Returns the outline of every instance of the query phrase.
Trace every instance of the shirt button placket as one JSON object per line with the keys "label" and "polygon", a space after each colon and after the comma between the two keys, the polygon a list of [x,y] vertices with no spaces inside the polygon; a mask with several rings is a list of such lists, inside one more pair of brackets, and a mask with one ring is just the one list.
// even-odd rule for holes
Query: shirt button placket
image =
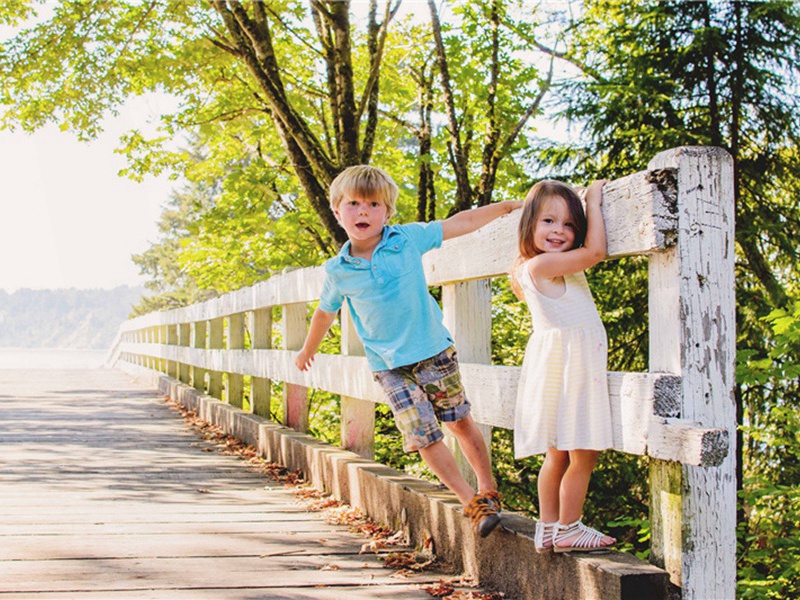
{"label": "shirt button placket", "polygon": [[378,284],[383,284],[384,282],[384,278],[382,277],[381,268],[380,270],[378,266],[373,260],[372,271],[373,269],[373,274]]}

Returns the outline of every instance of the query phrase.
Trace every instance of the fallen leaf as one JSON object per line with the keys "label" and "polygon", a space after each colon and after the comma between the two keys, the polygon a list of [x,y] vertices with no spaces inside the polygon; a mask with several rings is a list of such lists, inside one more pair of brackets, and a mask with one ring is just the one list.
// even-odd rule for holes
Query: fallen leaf
{"label": "fallen leaf", "polygon": [[455,591],[455,588],[447,582],[440,580],[437,582],[427,586],[423,586],[422,590],[434,597],[439,598],[449,596]]}
{"label": "fallen leaf", "polygon": [[377,554],[380,550],[386,548],[386,544],[379,540],[373,540],[373,541],[363,544],[358,554],[364,554],[368,552],[372,552]]}

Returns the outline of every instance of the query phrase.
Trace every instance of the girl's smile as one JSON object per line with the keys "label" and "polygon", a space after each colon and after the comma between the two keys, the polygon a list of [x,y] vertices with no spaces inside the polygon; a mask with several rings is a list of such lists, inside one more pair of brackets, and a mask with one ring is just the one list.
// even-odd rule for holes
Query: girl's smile
{"label": "girl's smile", "polygon": [[540,214],[536,222],[534,233],[534,245],[540,252],[561,252],[571,250],[575,241],[575,228],[566,202],[561,197],[551,197],[545,201]]}

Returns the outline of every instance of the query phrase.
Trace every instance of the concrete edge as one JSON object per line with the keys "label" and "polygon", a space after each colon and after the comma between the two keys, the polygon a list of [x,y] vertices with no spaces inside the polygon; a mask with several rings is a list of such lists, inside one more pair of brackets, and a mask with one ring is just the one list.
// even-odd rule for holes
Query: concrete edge
{"label": "concrete edge", "polygon": [[200,418],[222,428],[228,433],[255,447],[266,460],[278,463],[290,470],[300,470],[311,484],[338,499],[358,508],[379,524],[395,531],[402,529],[417,547],[428,546],[449,569],[476,577],[482,586],[505,592],[508,598],[525,599],[550,598],[584,600],[588,599],[663,600],[670,598],[669,576],[666,572],[629,554],[610,552],[603,554],[536,554],[533,542],[535,521],[514,513],[504,513],[501,527],[484,540],[475,535],[455,496],[441,487],[408,475],[279,424],[229,405],[159,372],[121,361],[115,366],[196,412]]}

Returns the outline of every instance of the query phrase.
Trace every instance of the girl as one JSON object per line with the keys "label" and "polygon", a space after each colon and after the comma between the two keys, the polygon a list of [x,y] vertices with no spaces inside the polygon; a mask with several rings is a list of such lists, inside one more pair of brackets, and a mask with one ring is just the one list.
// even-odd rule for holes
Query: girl
{"label": "girl", "polygon": [[527,302],[534,325],[534,331],[527,345],[518,392],[515,423],[515,456],[519,458],[547,452],[538,477],[540,519],[536,524],[535,545],[538,552],[590,551],[608,547],[617,541],[581,523],[582,509],[591,475],[600,451],[612,446],[612,425],[606,378],[607,358],[607,339],[583,271],[601,261],[606,255],[605,228],[601,211],[603,181],[594,182],[587,190],[585,216],[577,193],[565,183],[547,180],[535,184],[525,199],[518,229],[520,256],[511,275],[512,286],[519,297]]}

